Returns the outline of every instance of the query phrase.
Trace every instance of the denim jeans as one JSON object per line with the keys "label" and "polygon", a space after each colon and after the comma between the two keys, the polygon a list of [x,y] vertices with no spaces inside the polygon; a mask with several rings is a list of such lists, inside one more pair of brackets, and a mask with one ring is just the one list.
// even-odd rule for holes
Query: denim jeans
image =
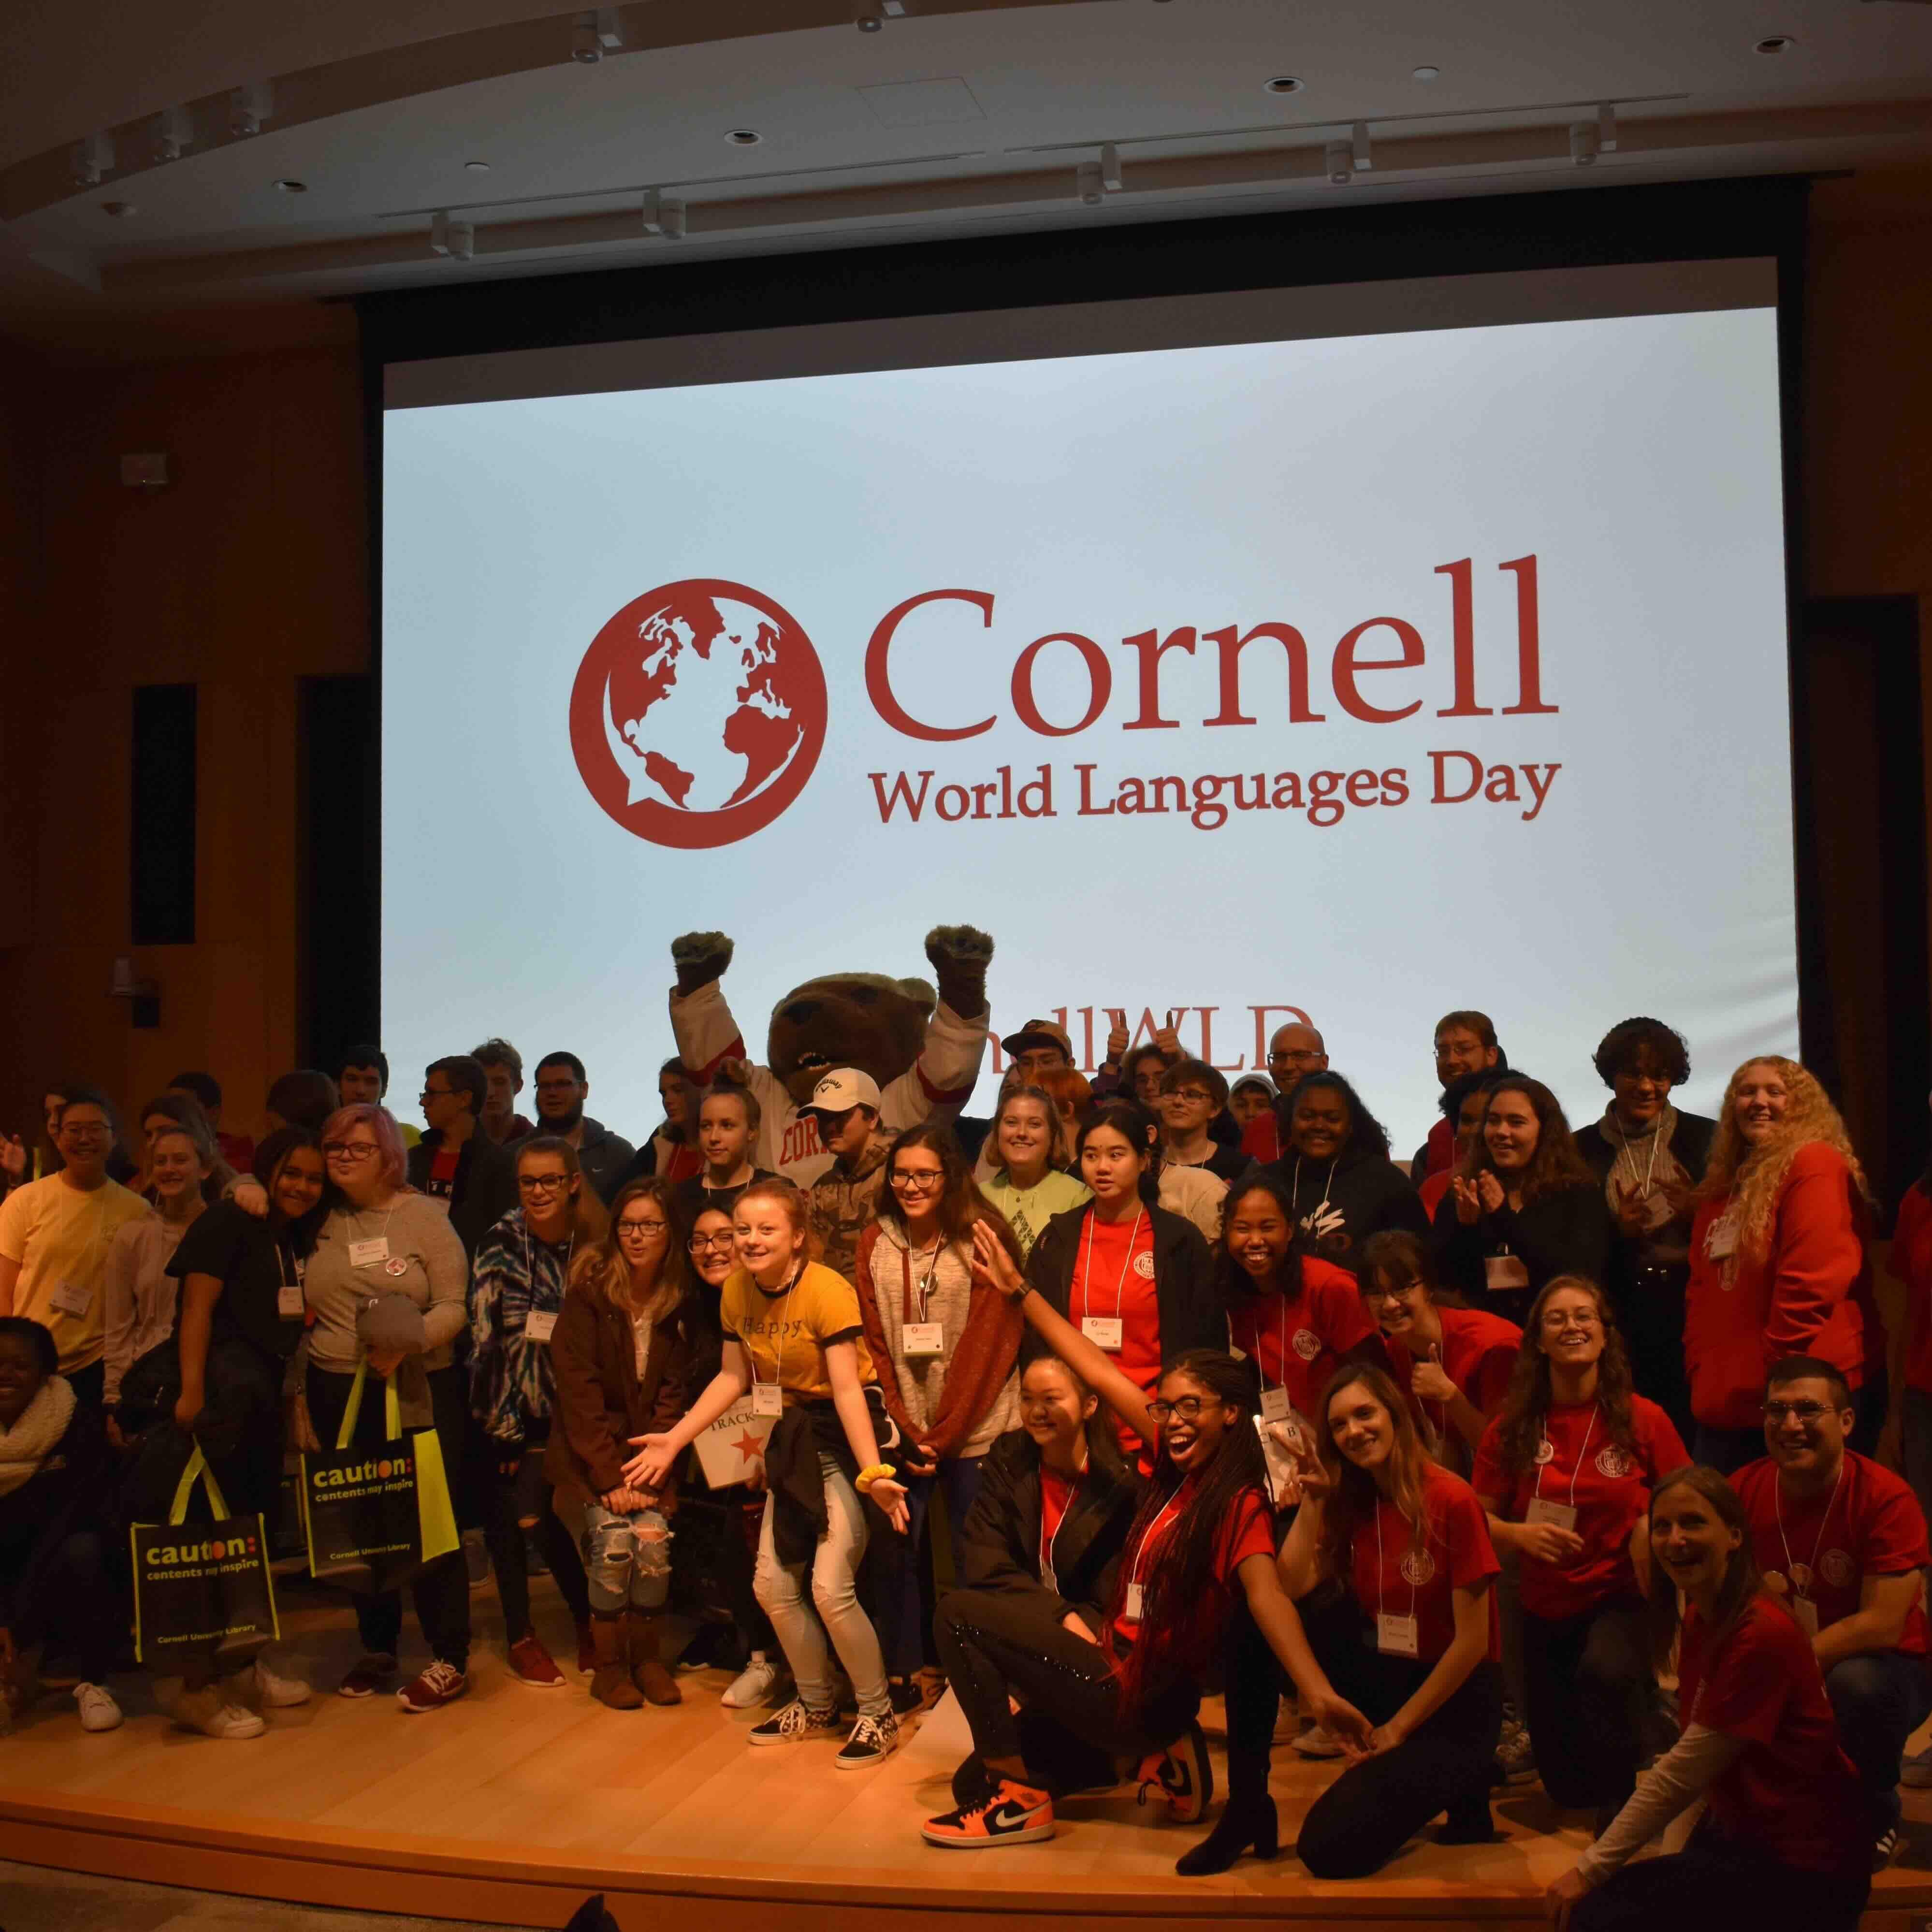
{"label": "denim jeans", "polygon": [[1841,1745],[1857,1771],[1872,1808],[1876,1836],[1898,1823],[1901,1811],[1897,1791],[1904,1743],[1932,1708],[1932,1680],[1928,1680],[1927,1658],[1886,1651],[1858,1653],[1843,1658],[1826,1675],[1826,1690],[1837,1720]]}
{"label": "denim jeans", "polygon": [[610,1615],[627,1606],[649,1612],[661,1610],[668,1598],[671,1576],[670,1532],[664,1517],[654,1508],[624,1515],[612,1512],[593,1499],[581,1509],[578,1546],[588,1583],[590,1606],[593,1611]]}

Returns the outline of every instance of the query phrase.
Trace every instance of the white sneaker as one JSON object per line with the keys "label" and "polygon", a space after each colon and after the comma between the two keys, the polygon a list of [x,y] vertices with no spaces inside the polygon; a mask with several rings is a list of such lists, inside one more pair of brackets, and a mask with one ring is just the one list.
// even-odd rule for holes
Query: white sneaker
{"label": "white sneaker", "polygon": [[765,1652],[754,1650],[745,1668],[721,1695],[721,1703],[725,1708],[734,1709],[754,1708],[776,1702],[776,1694],[785,1672]]}
{"label": "white sneaker", "polygon": [[124,1722],[124,1713],[111,1693],[103,1685],[82,1681],[73,1688],[82,1730],[92,1732],[103,1732],[120,1727]]}
{"label": "white sneaker", "polygon": [[260,1704],[263,1708],[289,1708],[307,1703],[312,1696],[311,1685],[301,1678],[282,1673],[270,1667],[264,1656],[258,1656],[254,1665],[255,1685]]}
{"label": "white sneaker", "polygon": [[1334,1759],[1344,1755],[1342,1744],[1330,1732],[1321,1726],[1311,1724],[1291,1740],[1291,1747],[1298,1755],[1311,1759]]}
{"label": "white sneaker", "polygon": [[212,1684],[199,1690],[184,1690],[174,1703],[172,1720],[178,1726],[219,1739],[247,1739],[262,1736],[268,1727],[262,1717],[227,1698],[219,1685]]}

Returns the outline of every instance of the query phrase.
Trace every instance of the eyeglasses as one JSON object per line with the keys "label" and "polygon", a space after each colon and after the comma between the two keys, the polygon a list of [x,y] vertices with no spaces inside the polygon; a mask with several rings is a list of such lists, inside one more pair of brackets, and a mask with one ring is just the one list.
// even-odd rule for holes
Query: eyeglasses
{"label": "eyeglasses", "polygon": [[57,1130],[58,1137],[75,1140],[92,1140],[107,1138],[110,1130],[105,1124],[82,1122],[68,1123],[64,1121]]}
{"label": "eyeglasses", "polygon": [[1811,1401],[1785,1401],[1769,1400],[1762,1404],[1762,1414],[1766,1421],[1775,1425],[1790,1418],[1809,1424],[1832,1412],[1831,1406]]}
{"label": "eyeglasses", "polygon": [[326,1159],[336,1162],[358,1161],[375,1156],[380,1150],[376,1143],[371,1142],[326,1143],[322,1150]]}
{"label": "eyeglasses", "polygon": [[1545,1312],[1540,1324],[1545,1331],[1554,1334],[1571,1328],[1590,1332],[1599,1329],[1602,1324],[1598,1318],[1592,1315],[1556,1312]]}
{"label": "eyeglasses", "polygon": [[1148,1416],[1158,1425],[1163,1425],[1174,1418],[1190,1422],[1197,1419],[1206,1408],[1214,1405],[1198,1396],[1185,1396],[1172,1402],[1158,1399],[1147,1404]]}
{"label": "eyeglasses", "polygon": [[1398,1287],[1361,1285],[1359,1289],[1360,1296],[1364,1301],[1372,1304],[1387,1302],[1404,1303],[1407,1297],[1418,1288],[1419,1283],[1410,1282]]}
{"label": "eyeglasses", "polygon": [[440,1089],[424,1088],[419,1095],[419,1100],[425,1101],[433,1098],[436,1099],[454,1097],[454,1090],[447,1088]]}
{"label": "eyeglasses", "polygon": [[894,1187],[925,1192],[934,1191],[943,1186],[944,1178],[943,1171],[915,1171],[896,1170],[890,1178]]}
{"label": "eyeglasses", "polygon": [[1189,1087],[1171,1090],[1161,1097],[1175,1099],[1193,1104],[1204,1104],[1211,1102],[1214,1096],[1198,1087]]}
{"label": "eyeglasses", "polygon": [[520,1190],[533,1193],[554,1193],[567,1189],[570,1177],[566,1174],[536,1175],[518,1175],[518,1184]]}
{"label": "eyeglasses", "polygon": [[734,1235],[729,1231],[708,1236],[695,1233],[688,1238],[687,1246],[691,1252],[696,1254],[712,1250],[730,1252],[735,1245]]}
{"label": "eyeglasses", "polygon": [[622,1220],[616,1226],[620,1237],[633,1237],[639,1239],[662,1238],[668,1232],[668,1224],[662,1220],[655,1218],[646,1220]]}

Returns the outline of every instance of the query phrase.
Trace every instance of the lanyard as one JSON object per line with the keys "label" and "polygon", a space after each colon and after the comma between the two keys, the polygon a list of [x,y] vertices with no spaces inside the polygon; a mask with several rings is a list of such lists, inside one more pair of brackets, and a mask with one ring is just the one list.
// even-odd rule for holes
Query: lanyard
{"label": "lanyard", "polygon": [[1042,1580],[1053,1579],[1052,1587],[1058,1588],[1058,1571],[1054,1556],[1058,1540],[1072,1511],[1081,1482],[1085,1473],[1084,1468],[1069,1482],[1067,1502],[1050,1538],[1046,1531],[1046,1469],[1042,1464],[1041,1489],[1042,1502],[1042,1526],[1040,1539],[1040,1567]]}
{"label": "lanyard", "polygon": [[[1311,1216],[1300,1218],[1304,1226],[1318,1227],[1319,1218],[1329,1205],[1330,1190],[1339,1159],[1339,1154],[1331,1160],[1328,1174],[1324,1178],[1324,1190],[1321,1202]],[[1301,1157],[1298,1154],[1296,1157],[1292,1197],[1298,1214],[1299,1202],[1299,1175]]]}
{"label": "lanyard", "polygon": [[[773,1328],[774,1382],[782,1392],[782,1357],[784,1342],[784,1318],[792,1296],[807,1264],[802,1259],[785,1289],[784,1300]],[[748,1346],[745,1352],[752,1378],[754,1396],[759,1384],[755,1355]],[[764,1292],[753,1278],[750,1282],[754,1292],[761,1296]]]}
{"label": "lanyard", "polygon": [[[533,1306],[536,1298],[536,1280],[533,1263],[532,1240],[526,1216],[524,1222],[523,1232],[526,1261],[526,1276],[529,1286],[531,1303]],[[576,1218],[573,1215],[562,1273],[563,1288],[560,1291],[560,1303],[564,1290],[567,1288],[574,1254]],[[554,1247],[554,1244],[546,1242],[543,1244],[548,1249]]]}
{"label": "lanyard", "polygon": [[[352,1235],[358,1238],[368,1238],[363,1234],[362,1219],[362,1210],[358,1208],[350,1210]],[[394,1210],[393,1204],[386,1212],[382,1225],[375,1238],[386,1240],[387,1229]]]}
{"label": "lanyard", "polygon": [[[1809,1565],[1793,1565],[1782,1521],[1781,1504],[1781,1486],[1774,1478],[1774,1506],[1781,1542],[1784,1550],[1786,1573],[1796,1595],[1804,1598],[1815,1574],[1816,1560],[1843,1478],[1844,1466],[1842,1459],[1832,1491],[1821,1520]],[[1802,1581],[1797,1572],[1802,1568],[1804,1573]]]}
{"label": "lanyard", "polygon": [[[1574,1508],[1576,1486],[1600,1407],[1600,1404],[1593,1407],[1582,1444],[1579,1450],[1570,1478],[1569,1493],[1569,1506]],[[1533,1494],[1540,1498],[1541,1479],[1546,1465],[1539,1462]],[[1546,1431],[1544,1439],[1547,1442]]]}
{"label": "lanyard", "polygon": [[[945,1238],[943,1232],[934,1240],[929,1266],[917,1290],[918,1321],[922,1323],[927,1322],[930,1293]],[[912,1250],[909,1242],[902,1250],[903,1279],[902,1322],[910,1322],[913,1318]]]}
{"label": "lanyard", "polygon": [[[1382,1525],[1382,1502],[1378,1498],[1376,1510],[1376,1521],[1378,1551],[1377,1577],[1378,1619],[1384,1614],[1384,1552]],[[1411,1604],[1408,1616],[1412,1621],[1416,1616],[1418,1585],[1412,1574],[1409,1578],[1411,1583]]]}
{"label": "lanyard", "polygon": [[[1140,1229],[1144,1219],[1144,1208],[1137,1210],[1116,1288],[1116,1305],[1112,1319],[1121,1319],[1124,1300],[1125,1276],[1132,1262]],[[1083,1304],[1089,1310],[1091,1307],[1090,1274],[1093,1230],[1096,1215],[1090,1209],[1088,1214],[1082,1282]]]}
{"label": "lanyard", "polygon": [[1174,1493],[1148,1526],[1138,1542],[1129,1567],[1129,1586],[1138,1590],[1142,1586],[1141,1573],[1147,1558],[1150,1546],[1154,1543],[1162,1525],[1171,1514],[1177,1514],[1184,1482]]}

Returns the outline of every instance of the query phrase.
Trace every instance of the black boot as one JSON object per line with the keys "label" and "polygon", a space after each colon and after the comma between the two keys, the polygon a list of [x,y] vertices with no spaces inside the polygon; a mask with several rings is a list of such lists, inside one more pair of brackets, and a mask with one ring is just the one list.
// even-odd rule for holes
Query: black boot
{"label": "black boot", "polygon": [[1205,1838],[1176,1861],[1176,1872],[1181,1876],[1198,1876],[1225,1871],[1250,1848],[1261,1859],[1273,1859],[1278,1851],[1278,1816],[1274,1797],[1264,1791],[1240,1795],[1231,1794],[1214,1828]]}

